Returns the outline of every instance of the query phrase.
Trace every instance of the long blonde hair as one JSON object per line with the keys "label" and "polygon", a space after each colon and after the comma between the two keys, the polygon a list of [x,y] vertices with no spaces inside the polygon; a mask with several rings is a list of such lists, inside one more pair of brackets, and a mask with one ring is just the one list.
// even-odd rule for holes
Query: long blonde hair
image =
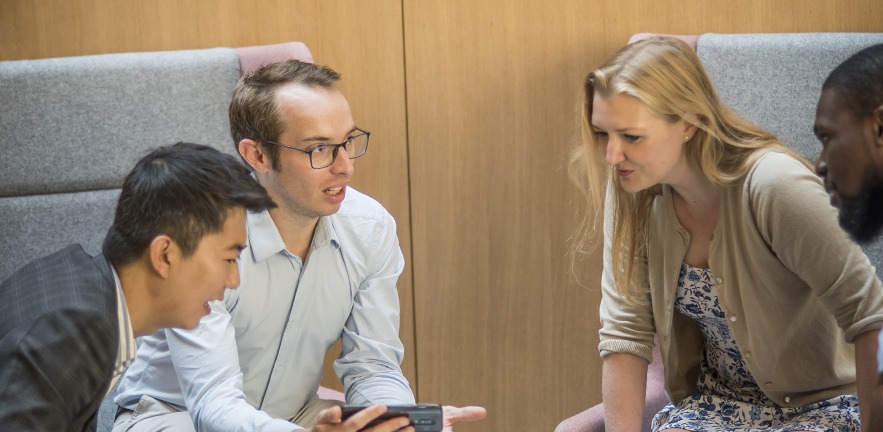
{"label": "long blonde hair", "polygon": [[698,167],[712,183],[723,186],[732,183],[743,177],[763,153],[770,150],[785,152],[809,165],[805,160],[779,142],[772,134],[741,118],[721,102],[699,59],[691,47],[679,39],[668,37],[656,37],[626,46],[618,52],[601,67],[588,75],[585,82],[582,122],[582,143],[572,151],[570,162],[570,176],[583,195],[585,212],[572,242],[574,264],[597,246],[594,240],[603,222],[605,193],[612,180],[613,228],[611,268],[615,269],[613,278],[617,291],[628,300],[636,288],[636,274],[646,257],[646,235],[652,201],[663,192],[660,184],[633,194],[625,192],[605,160],[604,151],[596,141],[591,125],[593,97],[596,93],[606,98],[616,95],[627,95],[638,99],[659,116],[673,123],[681,119],[698,127],[695,136],[684,145],[688,161]]}

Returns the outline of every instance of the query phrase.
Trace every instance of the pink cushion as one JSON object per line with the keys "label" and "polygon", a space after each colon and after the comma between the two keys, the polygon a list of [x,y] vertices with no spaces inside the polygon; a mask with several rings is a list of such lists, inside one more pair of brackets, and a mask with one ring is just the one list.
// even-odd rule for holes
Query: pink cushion
{"label": "pink cushion", "polygon": [[241,75],[245,75],[252,72],[262,66],[269,64],[292,59],[313,63],[313,59],[309,50],[305,44],[301,42],[289,42],[280,44],[268,45],[264,45],[236,48],[239,58]]}
{"label": "pink cushion", "polygon": [[[664,368],[662,364],[661,355],[657,341],[654,339],[653,360],[648,366],[647,385],[645,397],[645,406],[642,430],[649,430],[653,418],[669,401],[664,389]],[[603,416],[603,402],[562,421],[556,428],[554,432],[604,432],[605,428]]]}
{"label": "pink cushion", "polygon": [[328,388],[319,386],[317,393],[320,399],[329,400],[337,400],[345,402],[345,396],[342,392]]}
{"label": "pink cushion", "polygon": [[678,38],[682,40],[688,44],[695,52],[698,40],[701,37],[698,35],[672,35],[666,34],[644,33],[639,33],[634,35],[630,38],[628,42],[629,44],[657,36],[665,36]]}

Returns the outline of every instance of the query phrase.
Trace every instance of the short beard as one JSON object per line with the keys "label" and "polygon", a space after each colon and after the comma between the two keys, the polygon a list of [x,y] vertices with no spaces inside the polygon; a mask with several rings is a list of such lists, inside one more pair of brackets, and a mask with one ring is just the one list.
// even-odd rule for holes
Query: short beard
{"label": "short beard", "polygon": [[839,217],[840,224],[856,242],[864,244],[868,243],[878,235],[883,227],[883,180],[870,166],[866,171],[862,189],[856,197],[841,197],[842,202]]}

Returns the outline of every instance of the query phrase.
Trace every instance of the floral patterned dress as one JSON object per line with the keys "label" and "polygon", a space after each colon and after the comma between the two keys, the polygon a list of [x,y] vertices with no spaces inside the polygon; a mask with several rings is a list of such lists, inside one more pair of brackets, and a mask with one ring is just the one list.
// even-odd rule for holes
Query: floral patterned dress
{"label": "floral patterned dress", "polygon": [[681,401],[677,405],[669,404],[654,417],[652,431],[659,431],[672,428],[680,428],[693,431],[727,431],[738,432],[761,431],[830,431],[835,432],[858,431],[860,427],[857,396],[845,395],[796,408],[780,408],[764,394],[754,380],[744,363],[720,306],[710,270],[697,268],[683,264],[680,271],[676,302],[677,312],[696,321],[706,340],[698,381],[698,393]]}

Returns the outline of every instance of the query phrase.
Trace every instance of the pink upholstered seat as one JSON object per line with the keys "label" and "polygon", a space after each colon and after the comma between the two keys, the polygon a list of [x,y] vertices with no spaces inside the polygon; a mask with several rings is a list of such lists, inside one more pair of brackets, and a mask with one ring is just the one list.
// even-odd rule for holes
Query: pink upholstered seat
{"label": "pink upholstered seat", "polygon": [[639,33],[634,35],[629,39],[628,44],[634,43],[643,40],[656,36],[668,36],[675,37],[681,39],[687,43],[695,52],[700,35],[669,35],[665,34],[645,33]]}
{"label": "pink upholstered seat", "polygon": [[249,47],[236,48],[240,63],[240,69],[242,76],[250,73],[264,65],[287,60],[294,59],[312,63],[313,59],[309,50],[305,44],[301,42],[290,42],[278,44],[253,46]]}
{"label": "pink upholstered seat", "polygon": [[[664,389],[664,370],[661,359],[661,355],[657,344],[653,350],[653,360],[648,366],[648,370],[643,425],[642,430],[650,430],[650,423],[654,415],[669,402]],[[571,417],[561,422],[554,432],[601,432],[605,431],[603,415],[603,402]]]}

